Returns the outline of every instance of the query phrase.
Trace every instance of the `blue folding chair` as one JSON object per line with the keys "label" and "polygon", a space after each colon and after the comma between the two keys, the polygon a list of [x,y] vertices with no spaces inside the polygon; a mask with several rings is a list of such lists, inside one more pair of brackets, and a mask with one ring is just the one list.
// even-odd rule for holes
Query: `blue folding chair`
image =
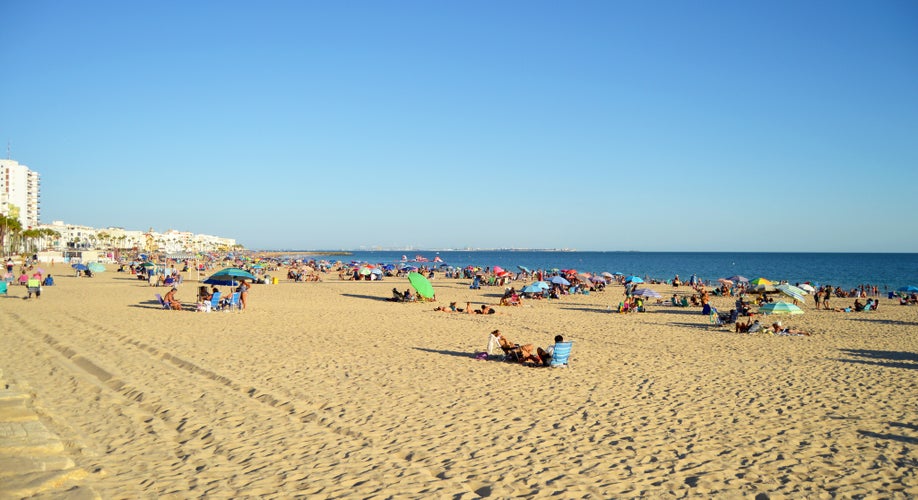
{"label": "blue folding chair", "polygon": [[553,353],[550,364],[551,367],[568,367],[572,346],[572,341],[560,342],[555,343]]}

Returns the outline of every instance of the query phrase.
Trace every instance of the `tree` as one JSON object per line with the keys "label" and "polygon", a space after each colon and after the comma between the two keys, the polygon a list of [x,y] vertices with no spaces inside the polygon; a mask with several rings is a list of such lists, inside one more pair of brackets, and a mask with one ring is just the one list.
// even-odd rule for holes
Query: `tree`
{"label": "tree", "polygon": [[0,216],[0,244],[9,256],[14,253],[13,248],[13,244],[22,230],[22,225],[18,218],[6,216]]}

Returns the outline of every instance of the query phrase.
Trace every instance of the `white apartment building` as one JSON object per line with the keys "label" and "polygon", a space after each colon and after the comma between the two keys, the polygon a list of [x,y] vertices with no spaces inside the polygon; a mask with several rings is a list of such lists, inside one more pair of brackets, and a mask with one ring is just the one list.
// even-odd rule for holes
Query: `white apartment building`
{"label": "white apartment building", "polygon": [[222,248],[232,248],[237,244],[235,239],[179,231],[171,229],[163,233],[155,232],[152,228],[148,231],[132,230],[117,227],[97,228],[73,224],[67,224],[62,221],[54,221],[50,224],[44,224],[39,227],[50,229],[61,236],[51,237],[42,242],[41,248],[61,252],[76,252],[88,250],[115,249],[122,250],[136,250],[141,252],[192,253],[216,251]]}
{"label": "white apartment building", "polygon": [[8,159],[0,159],[0,214],[9,217],[16,217],[20,222],[23,229],[36,228],[39,224],[40,209],[39,204],[39,187],[40,183],[39,174],[14,160]]}

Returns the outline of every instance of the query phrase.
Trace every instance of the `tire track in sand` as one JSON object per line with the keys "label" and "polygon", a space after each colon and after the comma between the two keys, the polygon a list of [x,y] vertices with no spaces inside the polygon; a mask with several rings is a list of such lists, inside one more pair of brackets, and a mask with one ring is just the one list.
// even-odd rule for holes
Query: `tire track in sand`
{"label": "tire track in sand", "polygon": [[[373,441],[358,431],[322,414],[318,405],[291,401],[204,368],[184,358],[74,314],[67,318],[84,328],[69,328],[67,344],[43,327],[10,313],[23,330],[43,333],[35,337],[62,357],[63,365],[79,383],[102,387],[109,393],[107,410],[130,416],[140,429],[135,436],[109,436],[106,455],[142,457],[151,449],[168,448],[175,458],[167,471],[156,471],[157,479],[134,486],[148,492],[167,493],[178,489],[205,493],[227,478],[238,493],[255,494],[290,492],[331,494],[384,491],[394,480],[427,485],[437,475],[414,461],[375,449]],[[441,492],[470,492],[465,485],[440,477]],[[358,476],[363,473],[360,481],[347,481]],[[117,474],[120,468],[107,464]]]}

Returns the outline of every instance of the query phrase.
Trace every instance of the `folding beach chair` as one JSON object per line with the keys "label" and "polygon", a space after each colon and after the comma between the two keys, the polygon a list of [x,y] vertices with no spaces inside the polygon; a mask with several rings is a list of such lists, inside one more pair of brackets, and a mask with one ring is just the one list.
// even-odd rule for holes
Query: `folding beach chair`
{"label": "folding beach chair", "polygon": [[215,311],[220,309],[220,304],[221,292],[215,292],[212,294],[211,301],[211,305],[210,310],[214,310]]}
{"label": "folding beach chair", "polygon": [[549,367],[568,367],[572,346],[572,341],[568,341],[566,342],[557,342],[554,346],[554,350]]}
{"label": "folding beach chair", "polygon": [[155,294],[155,296],[161,305],[163,309],[169,310],[171,309],[169,305],[169,303],[168,305],[160,294]]}

